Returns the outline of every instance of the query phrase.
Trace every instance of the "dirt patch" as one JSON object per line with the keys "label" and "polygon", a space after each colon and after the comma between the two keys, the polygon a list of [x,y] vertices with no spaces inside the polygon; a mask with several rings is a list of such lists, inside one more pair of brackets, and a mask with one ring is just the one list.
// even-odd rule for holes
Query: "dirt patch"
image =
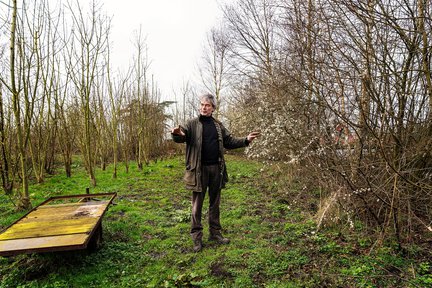
{"label": "dirt patch", "polygon": [[222,278],[233,278],[233,275],[225,268],[223,263],[218,261],[219,262],[214,263],[210,265],[210,274],[215,277]]}

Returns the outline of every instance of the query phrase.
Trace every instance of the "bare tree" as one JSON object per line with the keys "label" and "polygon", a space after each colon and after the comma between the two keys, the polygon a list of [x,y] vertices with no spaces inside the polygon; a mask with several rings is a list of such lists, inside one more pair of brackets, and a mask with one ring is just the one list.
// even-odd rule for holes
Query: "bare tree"
{"label": "bare tree", "polygon": [[126,85],[129,78],[129,71],[124,77],[120,76],[114,80],[111,75],[110,54],[108,52],[107,59],[107,71],[106,75],[108,84],[107,91],[109,97],[111,113],[111,127],[110,125],[112,139],[113,169],[113,178],[117,178],[117,169],[119,158],[119,153],[120,131],[120,126],[119,124],[121,116],[121,111],[123,100],[126,96]]}
{"label": "bare tree", "polygon": [[112,117],[110,109],[110,103],[106,96],[107,92],[106,78],[103,71],[100,75],[96,75],[95,86],[95,95],[93,103],[93,111],[95,111],[94,118],[95,131],[96,153],[99,157],[94,158],[95,163],[94,164],[96,167],[98,158],[101,170],[105,171],[111,156],[112,152],[110,145],[112,139],[110,125],[110,120]]}
{"label": "bare tree", "polygon": [[10,116],[8,116],[4,106],[5,106],[3,95],[2,83],[0,81],[0,158],[0,171],[2,183],[2,188],[6,195],[11,195],[13,191],[14,178],[14,174],[13,170],[11,166],[12,158],[12,153],[10,150],[12,146],[10,134],[11,133],[9,125],[10,121]]}
{"label": "bare tree", "polygon": [[[21,196],[19,208],[22,209],[29,209],[31,205],[28,188],[27,153],[26,149],[29,129],[30,109],[28,98],[24,98],[25,107],[21,108],[21,101],[20,97],[21,91],[25,88],[21,85],[25,85],[20,81],[26,79],[23,76],[25,65],[23,57],[25,53],[20,45],[23,41],[23,38],[17,37],[18,25],[17,17],[18,11],[17,1],[14,0],[12,8],[12,19],[10,29],[10,59],[9,63],[10,75],[10,84],[6,83],[2,77],[2,81],[12,95],[12,107],[16,128],[16,134],[18,145],[18,155],[20,162],[21,192]],[[19,54],[20,63],[17,61],[17,50]],[[21,109],[23,109],[25,115],[22,115]],[[28,88],[24,91],[28,93]],[[16,69],[17,66],[21,69]],[[28,96],[27,93],[24,97]]]}
{"label": "bare tree", "polygon": [[217,106],[215,113],[216,118],[218,118],[221,104],[221,93],[223,89],[227,84],[228,80],[229,66],[227,62],[227,57],[229,42],[228,36],[215,28],[210,31],[207,37],[207,44],[205,49],[206,53],[204,57],[204,62],[203,66],[200,70],[202,81],[207,90],[214,94],[216,98]]}
{"label": "bare tree", "polygon": [[56,119],[58,119],[58,134],[57,132],[58,141],[61,151],[66,176],[71,178],[72,172],[72,157],[75,150],[76,142],[76,137],[78,133],[79,129],[79,123],[81,114],[77,107],[72,104],[74,103],[68,103],[66,99],[68,95],[67,82],[68,84],[67,77],[63,86],[64,90],[56,89],[54,94],[55,100],[56,110],[57,114]]}
{"label": "bare tree", "polygon": [[[418,29],[421,36],[421,49],[422,69],[425,79],[425,87],[429,100],[429,124],[432,123],[432,83],[431,70],[430,41],[430,33],[426,32],[431,30],[431,25],[430,21],[426,21],[431,18],[431,12],[430,8],[432,4],[430,0],[418,0],[417,4],[418,14]],[[432,135],[432,124],[431,124],[429,130],[430,135]]]}
{"label": "bare tree", "polygon": [[136,100],[136,105],[134,108],[137,113],[136,116],[137,125],[136,129],[137,145],[137,161],[139,170],[143,168],[143,161],[148,164],[148,151],[145,144],[146,138],[146,127],[149,116],[145,108],[149,101],[150,93],[148,86],[147,72],[150,65],[148,61],[147,48],[142,33],[141,28],[137,33],[134,44],[135,44],[137,56],[134,60],[133,76],[136,84],[134,91],[134,95]]}
{"label": "bare tree", "polygon": [[62,48],[59,44],[60,18],[61,9],[56,17],[52,17],[49,5],[44,1],[34,4],[34,10],[33,20],[27,22],[35,22],[39,26],[34,26],[30,31],[38,36],[33,48],[35,54],[33,67],[37,67],[37,72],[33,74],[35,78],[40,76],[40,80],[36,81],[33,89],[34,99],[35,114],[32,123],[31,135],[29,138],[29,147],[33,170],[37,182],[44,181],[44,172],[53,173],[53,165],[56,151],[56,147],[55,143],[57,135],[57,127],[58,121],[55,102],[54,98],[56,97],[58,86],[57,82],[60,81],[61,73],[60,75],[59,54]]}
{"label": "bare tree", "polygon": [[175,110],[173,113],[174,117],[174,123],[185,123],[187,119],[191,118],[195,115],[196,109],[196,101],[195,103],[196,92],[190,81],[185,81],[182,85],[179,90],[180,95],[177,95],[175,91],[172,92],[175,94],[175,99],[179,99],[181,101],[179,107],[179,100],[176,101]]}
{"label": "bare tree", "polygon": [[106,52],[107,44],[107,37],[110,27],[110,20],[99,14],[99,9],[94,0],[91,4],[90,11],[87,19],[78,2],[75,6],[69,5],[69,9],[72,15],[73,27],[72,40],[69,47],[67,55],[67,67],[79,98],[79,104],[82,110],[83,120],[82,138],[80,142],[86,168],[92,185],[96,186],[94,159],[95,154],[94,147],[96,147],[93,136],[94,134],[94,111],[91,110],[92,97],[95,92],[95,81],[97,73],[102,73],[100,62],[103,60],[102,55]]}
{"label": "bare tree", "polygon": [[274,46],[274,36],[275,30],[273,29],[274,19],[273,20],[275,7],[271,0],[263,0],[259,1],[249,0],[241,0],[234,6],[225,6],[224,11],[227,28],[230,34],[236,41],[231,41],[230,50],[231,63],[233,68],[237,70],[238,75],[242,75],[264,83],[271,83],[271,79],[273,74]]}

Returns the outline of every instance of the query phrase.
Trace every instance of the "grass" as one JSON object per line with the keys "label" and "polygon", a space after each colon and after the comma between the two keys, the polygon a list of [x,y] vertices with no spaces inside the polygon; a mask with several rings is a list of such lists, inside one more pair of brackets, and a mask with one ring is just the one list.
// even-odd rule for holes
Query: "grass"
{"label": "grass", "polygon": [[[374,244],[371,237],[360,230],[344,230],[339,227],[322,229],[317,232],[315,222],[311,220],[315,206],[308,202],[317,201],[312,191],[307,201],[297,201],[300,191],[279,192],[281,184],[276,181],[271,167],[262,172],[263,165],[230,154],[227,159],[230,182],[222,192],[221,215],[224,235],[231,239],[230,245],[218,245],[204,240],[204,250],[194,254],[189,234],[190,224],[190,193],[183,188],[182,177],[184,164],[182,158],[174,158],[149,164],[140,171],[132,164],[128,174],[120,167],[117,180],[112,178],[111,166],[105,171],[97,171],[98,187],[90,189],[91,193],[106,192],[117,192],[118,196],[104,217],[103,222],[104,243],[97,252],[83,251],[23,255],[7,258],[0,257],[0,287],[427,287],[432,285],[432,256],[429,249],[413,245],[404,254],[393,248],[391,240],[380,248],[370,249]],[[44,183],[31,185],[30,190],[34,206],[50,196],[84,193],[89,181],[83,169],[77,165],[71,178],[67,178],[60,174],[49,177]],[[5,227],[23,214],[16,212],[6,196],[2,195],[0,199],[0,228]],[[204,232],[208,233],[206,224]]]}

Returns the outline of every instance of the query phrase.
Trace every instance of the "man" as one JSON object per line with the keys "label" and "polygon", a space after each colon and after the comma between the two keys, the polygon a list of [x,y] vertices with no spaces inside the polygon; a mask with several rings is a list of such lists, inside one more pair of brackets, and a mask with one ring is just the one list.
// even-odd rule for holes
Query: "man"
{"label": "man", "polygon": [[257,132],[252,132],[245,138],[239,138],[233,137],[225,127],[219,121],[212,117],[212,113],[216,110],[216,102],[214,96],[210,94],[206,94],[200,97],[200,113],[199,117],[191,119],[183,126],[178,126],[172,130],[172,137],[175,142],[180,143],[186,142],[186,169],[184,177],[186,188],[193,191],[192,200],[192,211],[191,236],[194,243],[193,251],[198,252],[202,249],[202,244],[203,228],[201,223],[202,209],[206,192],[208,189],[209,199],[209,241],[215,241],[221,244],[229,244],[229,239],[223,237],[221,233],[220,214],[220,202],[221,190],[225,185],[228,180],[224,158],[224,148],[229,149],[244,147],[254,140],[260,134]]}

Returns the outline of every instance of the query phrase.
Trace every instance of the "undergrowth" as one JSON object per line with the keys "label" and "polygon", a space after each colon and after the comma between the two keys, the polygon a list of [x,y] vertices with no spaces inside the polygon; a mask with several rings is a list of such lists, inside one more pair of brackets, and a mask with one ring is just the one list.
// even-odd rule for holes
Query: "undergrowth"
{"label": "undergrowth", "polygon": [[[103,219],[103,245],[98,251],[77,251],[24,255],[5,258],[0,257],[0,287],[428,287],[432,286],[432,260],[430,249],[413,244],[402,252],[394,248],[391,238],[384,245],[376,246],[372,236],[358,224],[354,230],[343,227],[328,227],[318,230],[313,217],[320,203],[316,191],[304,190],[297,180],[284,177],[282,171],[236,156],[228,155],[227,159],[230,182],[222,192],[221,215],[224,235],[231,239],[230,245],[218,245],[204,240],[204,249],[199,253],[194,253],[189,235],[190,223],[190,193],[183,188],[182,177],[184,164],[182,158],[174,158],[149,164],[141,170],[132,165],[128,174],[120,167],[117,180],[112,178],[111,166],[105,171],[97,170],[98,187],[90,189],[91,193],[106,192],[118,192],[117,197]],[[34,206],[50,196],[84,193],[89,181],[83,169],[77,166],[71,179],[60,175],[49,176],[44,183],[31,185],[30,190]],[[3,194],[0,198],[1,208],[0,228],[4,228],[23,215],[16,212],[10,201]],[[205,212],[203,222],[206,223],[207,216]]]}

